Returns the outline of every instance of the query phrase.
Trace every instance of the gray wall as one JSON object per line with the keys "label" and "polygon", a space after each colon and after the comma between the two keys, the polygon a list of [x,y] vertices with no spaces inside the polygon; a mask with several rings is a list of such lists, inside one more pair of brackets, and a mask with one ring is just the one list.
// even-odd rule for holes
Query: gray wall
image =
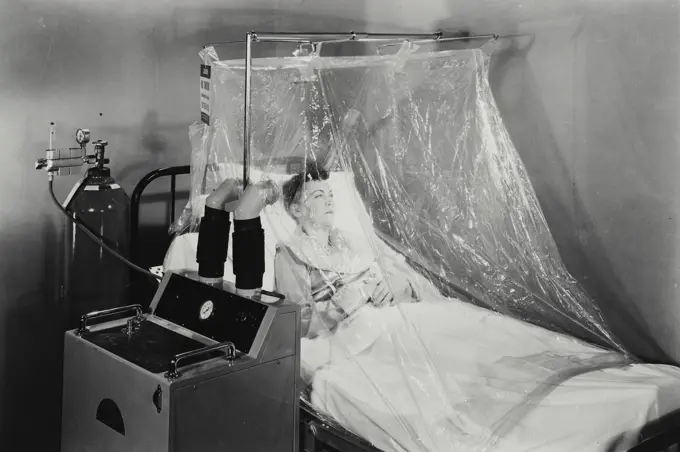
{"label": "gray wall", "polygon": [[[397,0],[308,1],[296,0],[200,1],[48,0],[3,2],[0,8],[0,137],[2,145],[0,205],[0,249],[5,257],[0,264],[0,324],[5,337],[0,348],[0,441],[21,440],[25,450],[54,450],[58,436],[58,379],[61,339],[53,321],[60,312],[56,303],[54,269],[58,267],[54,251],[64,226],[46,195],[46,175],[31,169],[47,145],[49,121],[57,122],[57,145],[70,145],[76,127],[91,127],[94,137],[109,140],[113,171],[128,192],[146,171],[162,166],[187,163],[189,154],[188,125],[198,117],[198,51],[204,42],[240,37],[248,29],[289,30],[365,29],[373,31],[466,27],[475,31],[519,35],[503,42],[492,69],[493,87],[513,139],[525,161],[566,263],[602,304],[615,329],[635,351],[658,359],[666,355],[680,360],[680,340],[677,336],[678,222],[678,2],[645,0],[523,0]],[[145,223],[158,222],[165,213],[163,204],[150,205]],[[63,198],[77,178],[58,179],[58,195]],[[241,48],[224,49],[221,56],[241,56]],[[152,192],[167,189],[155,184]]]}
{"label": "gray wall", "polygon": [[598,300],[612,326],[633,351],[652,358],[669,357],[680,360],[680,343],[676,332],[680,314],[677,303],[678,263],[678,170],[680,166],[678,150],[678,2],[641,2],[619,2],[619,8],[609,8],[602,2],[575,8],[574,14],[565,17],[524,21],[509,28],[510,32],[534,34],[529,38],[517,38],[506,52],[499,52],[492,75],[494,90],[511,135],[529,170],[545,213],[568,266]]}

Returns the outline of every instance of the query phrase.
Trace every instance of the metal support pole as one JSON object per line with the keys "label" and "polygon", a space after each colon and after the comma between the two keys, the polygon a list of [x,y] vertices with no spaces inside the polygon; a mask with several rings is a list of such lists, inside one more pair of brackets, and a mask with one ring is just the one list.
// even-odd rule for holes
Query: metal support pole
{"label": "metal support pole", "polygon": [[244,121],[244,130],[243,181],[243,188],[246,188],[249,181],[250,167],[251,124],[251,93],[252,71],[252,51],[253,33],[249,31],[246,35],[245,77],[245,90]]}

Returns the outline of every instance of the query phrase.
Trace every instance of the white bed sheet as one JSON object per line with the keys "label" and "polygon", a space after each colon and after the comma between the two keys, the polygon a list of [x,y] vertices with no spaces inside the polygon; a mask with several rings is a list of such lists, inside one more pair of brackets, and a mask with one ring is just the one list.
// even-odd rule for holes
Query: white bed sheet
{"label": "white bed sheet", "polygon": [[[647,422],[680,408],[680,370],[669,366],[651,365],[634,365],[624,369],[610,369],[588,373],[571,379],[566,385],[558,387],[545,398],[494,450],[505,452],[533,451],[540,452],[602,452],[619,435],[625,432],[636,434]],[[311,401],[314,407],[324,414],[332,417],[347,429],[364,438],[385,452],[401,452],[405,450],[392,441],[390,431],[400,428],[382,398],[373,391],[366,375],[398,373],[399,369],[391,369],[369,359],[343,364],[335,364],[319,370],[314,377]],[[419,412],[401,413],[405,417],[420,417]]]}
{"label": "white bed sheet", "polygon": [[[645,424],[680,408],[680,369],[672,366],[636,364],[621,368],[611,368],[586,373],[568,380],[555,388],[491,450],[498,452],[538,451],[542,452],[609,451],[608,447],[619,435],[626,434],[634,439]],[[373,354],[358,354],[348,358],[330,359],[324,341],[303,339],[302,356],[302,369],[306,380],[312,382],[311,402],[318,411],[333,418],[350,431],[366,439],[384,452],[444,452],[444,449],[431,450],[420,446],[411,440],[414,434],[405,434],[404,428],[388,406],[397,407],[401,418],[416,435],[426,437],[429,427],[420,425],[423,415],[415,406],[401,377],[403,370]],[[470,334],[475,327],[465,328],[463,322],[477,324],[488,323],[485,332],[494,331],[526,338],[529,348],[533,339],[546,338],[546,344],[553,333],[507,318],[470,307],[461,309],[462,322],[452,326],[461,330],[461,334]],[[553,342],[553,346],[563,351],[591,349],[591,345],[566,338],[563,344]],[[377,383],[390,395],[389,403],[373,389]],[[419,407],[427,410],[427,401]],[[451,452],[460,450],[452,446]],[[397,444],[392,438],[400,438]],[[426,332],[423,341],[428,341]],[[492,329],[489,322],[494,322]]]}

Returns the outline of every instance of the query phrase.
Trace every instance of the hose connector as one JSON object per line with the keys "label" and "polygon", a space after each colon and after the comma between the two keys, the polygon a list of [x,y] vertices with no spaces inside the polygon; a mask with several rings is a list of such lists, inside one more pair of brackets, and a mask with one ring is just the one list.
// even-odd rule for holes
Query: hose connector
{"label": "hose connector", "polygon": [[249,184],[234,211],[234,220],[243,220],[252,219],[258,217],[263,209],[268,205],[274,204],[279,198],[280,194],[280,190],[277,184],[271,180],[264,180],[253,184]]}

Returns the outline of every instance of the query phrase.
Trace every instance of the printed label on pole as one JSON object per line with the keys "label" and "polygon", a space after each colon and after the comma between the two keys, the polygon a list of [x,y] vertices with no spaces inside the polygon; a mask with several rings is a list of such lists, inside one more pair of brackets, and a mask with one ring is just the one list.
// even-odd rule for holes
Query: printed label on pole
{"label": "printed label on pole", "polygon": [[201,110],[201,119],[205,124],[210,125],[210,110],[211,80],[211,67],[202,63],[201,68],[200,84]]}

